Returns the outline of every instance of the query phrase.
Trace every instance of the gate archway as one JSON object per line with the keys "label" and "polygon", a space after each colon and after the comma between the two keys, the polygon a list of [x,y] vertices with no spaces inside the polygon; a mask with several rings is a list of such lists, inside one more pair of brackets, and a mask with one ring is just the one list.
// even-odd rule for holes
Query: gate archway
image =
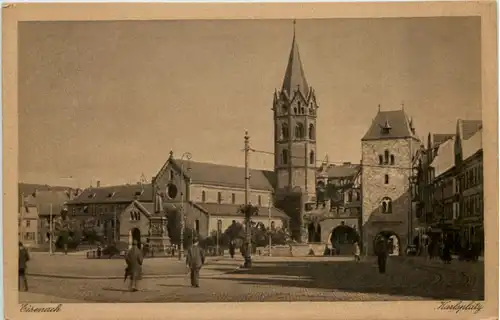
{"label": "gate archway", "polygon": [[332,229],[329,240],[332,246],[336,250],[337,254],[353,254],[353,246],[354,242],[359,242],[360,240],[358,232],[353,228],[344,224],[342,224]]}
{"label": "gate archway", "polygon": [[399,237],[395,232],[391,231],[380,231],[375,237],[373,241],[373,245],[375,249],[376,245],[376,244],[380,238],[384,238],[387,244],[388,248],[388,254],[392,256],[397,256],[401,254],[401,242]]}

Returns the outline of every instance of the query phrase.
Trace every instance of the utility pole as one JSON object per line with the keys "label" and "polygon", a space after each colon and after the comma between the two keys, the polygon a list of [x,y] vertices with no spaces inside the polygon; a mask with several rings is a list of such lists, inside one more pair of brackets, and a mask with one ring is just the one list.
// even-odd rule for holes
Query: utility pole
{"label": "utility pole", "polygon": [[52,203],[50,204],[49,219],[49,251],[50,255],[53,255],[53,224],[52,207]]}
{"label": "utility pole", "polygon": [[181,157],[181,192],[181,214],[180,233],[179,256],[179,260],[182,260],[184,255],[184,239],[185,217],[185,197],[184,192],[186,191],[186,187],[184,171],[184,162],[182,161],[185,156],[189,162],[190,159],[191,161],[192,156],[190,152],[185,152]]}
{"label": "utility pole", "polygon": [[245,165],[245,207],[247,211],[245,215],[246,246],[245,255],[245,267],[250,267],[251,263],[251,249],[252,251],[251,244],[251,218],[249,213],[249,209],[250,201],[249,202],[250,194],[250,180],[249,159],[250,147],[248,131],[245,129],[244,143]]}
{"label": "utility pole", "polygon": [[117,232],[117,220],[116,207],[114,210],[114,215],[113,232],[113,243],[116,243],[117,241],[117,236],[116,238]]}
{"label": "utility pole", "polygon": [[269,229],[269,236],[268,234],[269,240],[269,256],[272,256],[272,235],[271,222],[272,224],[271,217],[271,197],[269,197],[268,207],[268,211]]}

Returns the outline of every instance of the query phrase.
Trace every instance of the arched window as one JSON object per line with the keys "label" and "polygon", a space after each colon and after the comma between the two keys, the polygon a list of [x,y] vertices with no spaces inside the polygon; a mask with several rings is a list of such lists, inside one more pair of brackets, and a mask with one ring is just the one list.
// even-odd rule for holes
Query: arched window
{"label": "arched window", "polygon": [[392,200],[388,197],[384,197],[381,202],[382,212],[388,214],[388,213],[392,213]]}
{"label": "arched window", "polygon": [[353,193],[354,192],[350,191],[348,193],[348,202],[352,202],[353,200]]}
{"label": "arched window", "polygon": [[300,139],[304,137],[304,125],[300,122],[296,124],[295,130],[295,134],[296,138]]}
{"label": "arched window", "polygon": [[387,184],[389,183],[389,175],[387,174],[385,174],[384,179],[384,183]]}
{"label": "arched window", "polygon": [[382,165],[383,163],[383,156],[381,155],[379,155],[379,164]]}
{"label": "arched window", "polygon": [[289,135],[289,131],[288,126],[286,123],[283,123],[282,126],[282,138],[284,139],[288,139]]}
{"label": "arched window", "polygon": [[286,114],[288,110],[288,108],[286,104],[285,104],[283,105],[282,106],[282,113]]}
{"label": "arched window", "polygon": [[202,191],[202,202],[205,202],[206,200],[206,192],[204,191]]}
{"label": "arched window", "polygon": [[314,140],[315,138],[315,133],[314,126],[315,125],[311,124],[309,126],[309,139]]}
{"label": "arched window", "polygon": [[314,151],[311,151],[309,155],[309,160],[310,164],[314,164],[315,162],[315,158]]}
{"label": "arched window", "polygon": [[234,194],[233,192],[231,196],[232,202],[232,204],[235,204],[236,202],[235,192]]}
{"label": "arched window", "polygon": [[287,163],[288,165],[288,151],[287,149],[283,149],[282,152],[281,156],[281,160],[282,164],[286,165]]}
{"label": "arched window", "polygon": [[389,162],[389,151],[387,150],[384,151],[384,156],[385,164],[388,164]]}
{"label": "arched window", "polygon": [[394,155],[390,155],[390,164],[393,165],[395,164],[395,159]]}
{"label": "arched window", "polygon": [[222,203],[222,193],[220,192],[218,192],[218,202],[219,204]]}

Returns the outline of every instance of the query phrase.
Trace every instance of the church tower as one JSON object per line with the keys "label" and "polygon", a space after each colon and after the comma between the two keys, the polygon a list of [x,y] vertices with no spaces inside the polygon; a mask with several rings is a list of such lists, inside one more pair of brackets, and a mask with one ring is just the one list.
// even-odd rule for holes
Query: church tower
{"label": "church tower", "polygon": [[[274,93],[273,106],[275,133],[275,160],[274,169],[276,176],[276,191],[277,203],[292,219],[292,230],[298,231],[302,224],[302,217],[305,212],[305,203],[315,202],[316,169],[316,123],[318,106],[313,88],[308,85],[300,57],[298,45],[295,34],[295,20],[292,44],[281,90]],[[279,205],[281,199],[282,205]]]}

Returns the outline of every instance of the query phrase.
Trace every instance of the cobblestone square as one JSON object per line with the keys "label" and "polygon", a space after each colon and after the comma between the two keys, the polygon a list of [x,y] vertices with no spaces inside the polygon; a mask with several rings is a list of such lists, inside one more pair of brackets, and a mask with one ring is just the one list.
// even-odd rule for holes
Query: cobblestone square
{"label": "cobblestone square", "polygon": [[51,302],[57,301],[57,297],[63,300],[87,302],[232,302],[259,301],[363,301],[432,300],[484,300],[484,266],[483,262],[471,263],[454,261],[451,265],[445,265],[437,261],[430,262],[423,259],[412,259],[401,257],[389,258],[387,274],[378,274],[374,258],[367,258],[358,263],[347,257],[283,258],[256,257],[252,269],[237,269],[242,260],[225,258],[204,267],[201,273],[201,288],[190,288],[188,275],[166,275],[146,278],[140,282],[140,292],[127,292],[127,284],[118,279],[67,279],[40,277],[29,278],[31,292],[37,294],[36,299],[25,293],[20,293],[20,302],[40,302],[44,295]]}

